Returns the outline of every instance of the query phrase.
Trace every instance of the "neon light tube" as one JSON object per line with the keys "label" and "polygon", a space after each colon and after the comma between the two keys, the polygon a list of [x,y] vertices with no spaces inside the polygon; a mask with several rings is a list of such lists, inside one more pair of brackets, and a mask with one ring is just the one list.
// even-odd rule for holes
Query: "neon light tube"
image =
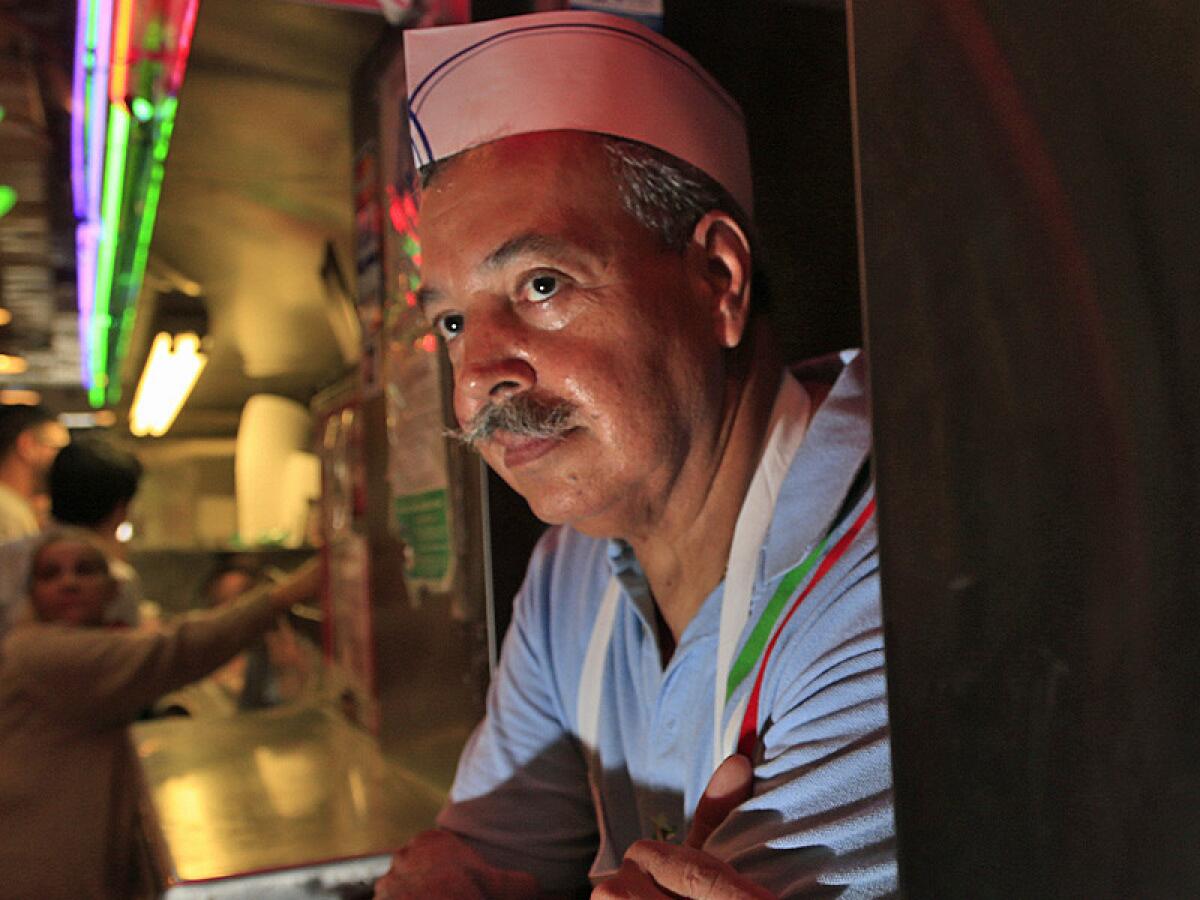
{"label": "neon light tube", "polygon": [[186,0],[186,5],[179,24],[179,30],[175,60],[166,83],[166,90],[169,96],[177,95],[181,87],[187,63],[190,53],[198,8],[199,0]]}
{"label": "neon light tube", "polygon": [[99,225],[91,222],[81,222],[76,229],[78,330],[81,355],[81,383],[90,384],[92,371],[91,320],[96,284],[96,268]]}
{"label": "neon light tube", "polygon": [[100,406],[108,383],[110,314],[110,304],[113,286],[118,227],[121,214],[130,123],[130,116],[123,107],[114,105],[110,109],[107,152],[105,162],[104,192],[96,270],[96,287],[92,318],[92,346],[93,350],[89,400],[95,404],[95,389],[99,389]]}
{"label": "neon light tube", "polygon": [[77,219],[83,218],[86,210],[85,150],[86,88],[89,66],[88,42],[89,0],[78,0],[76,12],[75,53],[73,68],[71,121],[71,180],[74,214]]}
{"label": "neon light tube", "polygon": [[[173,130],[178,104],[177,97],[166,97],[160,107],[158,129],[152,154],[151,170],[148,183],[128,281],[132,298],[137,297],[144,275],[157,214],[165,170],[165,163]],[[135,319],[136,305],[131,301],[125,308],[119,326],[116,359],[123,359],[127,351]],[[119,400],[119,383],[110,384],[109,397],[111,403]]]}
{"label": "neon light tube", "polygon": [[99,222],[101,204],[108,111],[105,93],[109,78],[109,61],[112,32],[112,0],[92,0],[89,12],[95,21],[89,24],[89,30],[94,32],[94,42],[89,41],[89,48],[92,52],[94,67],[86,101],[88,114],[86,164],[88,205],[85,218],[95,223]]}
{"label": "neon light tube", "polygon": [[[112,0],[79,0],[75,68],[76,88],[82,75],[82,99],[76,91],[73,98],[72,123],[72,170],[75,211],[82,231],[77,231],[77,286],[78,322],[85,384],[91,384],[94,359],[92,351],[92,312],[94,307],[96,259],[103,179],[107,110],[106,93],[112,22]],[[78,40],[80,25],[86,25],[82,42]]]}
{"label": "neon light tube", "polygon": [[206,354],[199,352],[199,339],[195,333],[178,334],[173,343],[169,333],[161,332],[155,337],[137,388],[130,413],[130,431],[136,436],[162,436],[169,429],[192,390],[207,362]]}
{"label": "neon light tube", "polygon": [[128,92],[128,83],[133,10],[134,0],[117,0],[113,29],[110,83],[109,84],[109,100],[112,105],[124,105]]}

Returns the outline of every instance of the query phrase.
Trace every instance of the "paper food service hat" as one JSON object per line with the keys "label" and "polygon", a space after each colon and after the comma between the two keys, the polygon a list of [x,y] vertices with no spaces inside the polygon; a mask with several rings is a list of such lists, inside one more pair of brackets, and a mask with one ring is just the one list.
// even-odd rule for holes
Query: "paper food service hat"
{"label": "paper food service hat", "polygon": [[418,167],[503,137],[546,130],[581,130],[641,141],[694,165],[722,185],[750,217],[753,211],[750,160],[743,113],[737,104],[691,56],[656,33],[631,20],[607,14],[576,11],[532,14],[463,25],[409,30],[404,37],[410,123],[414,162]]}

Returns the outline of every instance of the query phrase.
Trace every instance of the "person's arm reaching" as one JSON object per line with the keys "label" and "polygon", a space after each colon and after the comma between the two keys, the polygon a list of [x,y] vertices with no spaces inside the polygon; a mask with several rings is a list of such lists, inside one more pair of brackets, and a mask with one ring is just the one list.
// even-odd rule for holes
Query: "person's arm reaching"
{"label": "person's arm reaching", "polygon": [[159,630],[145,630],[57,627],[13,631],[5,646],[7,662],[28,693],[67,716],[96,726],[134,720],[137,713],[163,694],[203,677],[233,656],[269,628],[277,616],[318,589],[319,565],[314,559],[304,564],[287,581],[256,591],[230,608],[186,617]]}

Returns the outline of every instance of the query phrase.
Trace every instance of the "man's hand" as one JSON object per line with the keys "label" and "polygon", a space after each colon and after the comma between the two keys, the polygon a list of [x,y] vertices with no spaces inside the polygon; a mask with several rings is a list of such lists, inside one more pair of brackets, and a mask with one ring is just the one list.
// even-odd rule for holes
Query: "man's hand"
{"label": "man's hand", "polygon": [[375,900],[498,900],[535,900],[539,895],[536,879],[527,873],[500,869],[490,866],[470,847],[455,835],[447,831],[435,829],[421,833],[394,854],[389,871],[375,885]]}
{"label": "man's hand", "polygon": [[752,768],[746,757],[735,755],[726,759],[714,773],[697,807],[692,826],[682,846],[647,840],[638,841],[630,847],[616,876],[597,887],[592,896],[593,900],[660,900],[664,898],[686,898],[690,900],[774,900],[770,893],[747,880],[726,863],[700,850],[711,833],[736,807],[750,796],[752,787]]}

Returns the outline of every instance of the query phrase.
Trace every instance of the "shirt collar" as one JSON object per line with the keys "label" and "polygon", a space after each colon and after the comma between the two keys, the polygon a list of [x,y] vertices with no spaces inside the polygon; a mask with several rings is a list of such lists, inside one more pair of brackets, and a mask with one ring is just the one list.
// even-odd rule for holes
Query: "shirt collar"
{"label": "shirt collar", "polygon": [[870,431],[865,358],[858,350],[845,352],[798,365],[791,371],[801,383],[834,379],[831,390],[812,418],[804,440],[794,458],[776,504],[773,520],[763,549],[761,574],[764,581],[773,580],[792,568],[826,533],[869,453]]}
{"label": "shirt collar", "polygon": [[[759,584],[773,580],[788,571],[825,535],[869,452],[870,440],[865,357],[855,349],[797,364],[784,377],[779,390],[793,377],[801,383],[833,382],[831,390],[809,422],[802,444],[794,457],[779,494],[771,524],[760,557]],[[655,620],[648,584],[633,549],[621,539],[608,539],[607,546],[611,570],[648,623]]]}

